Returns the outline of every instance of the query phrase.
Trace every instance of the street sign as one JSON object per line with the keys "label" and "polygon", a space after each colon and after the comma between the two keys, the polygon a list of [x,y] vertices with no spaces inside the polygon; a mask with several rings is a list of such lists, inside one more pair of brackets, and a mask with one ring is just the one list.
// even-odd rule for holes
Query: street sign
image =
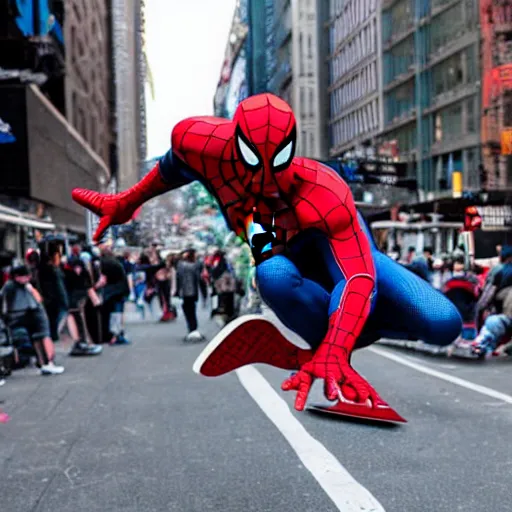
{"label": "street sign", "polygon": [[512,206],[508,205],[498,205],[496,206],[481,206],[477,207],[478,213],[482,219],[482,229],[497,230],[512,228]]}

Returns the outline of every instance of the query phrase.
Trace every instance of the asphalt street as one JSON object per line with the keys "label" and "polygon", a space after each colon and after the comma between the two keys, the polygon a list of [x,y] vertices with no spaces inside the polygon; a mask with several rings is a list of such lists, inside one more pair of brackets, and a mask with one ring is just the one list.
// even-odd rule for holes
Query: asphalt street
{"label": "asphalt street", "polygon": [[[206,379],[192,373],[192,364],[205,344],[186,345],[182,340],[186,330],[181,318],[173,324],[135,321],[128,326],[132,346],[106,347],[100,358],[68,359],[65,346],[59,346],[60,360],[67,367],[64,376],[42,378],[33,370],[18,371],[0,390],[1,407],[12,416],[10,423],[0,426],[0,511],[5,512],[133,512],[199,511],[246,512],[349,511],[456,512],[512,511],[512,446],[509,441],[512,424],[512,361],[496,360],[481,364],[427,356],[379,346],[355,354],[353,365],[375,386],[385,400],[410,421],[404,426],[383,426],[295,412],[292,408],[293,396],[279,390],[286,372],[263,366],[253,367],[216,379]],[[203,332],[211,337],[218,329],[201,314]],[[312,401],[322,401],[319,386],[313,390]]]}

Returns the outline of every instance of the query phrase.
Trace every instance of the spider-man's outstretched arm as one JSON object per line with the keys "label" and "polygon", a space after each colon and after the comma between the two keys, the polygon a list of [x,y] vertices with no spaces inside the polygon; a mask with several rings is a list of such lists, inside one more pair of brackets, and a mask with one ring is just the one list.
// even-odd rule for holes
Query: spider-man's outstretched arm
{"label": "spider-man's outstretched arm", "polygon": [[[73,189],[72,196],[75,201],[90,210],[101,218],[93,240],[98,242],[106,230],[112,225],[118,225],[128,222],[140,206],[152,198],[187,183],[186,178],[176,171],[172,153],[170,150],[140,182],[126,191],[113,195],[100,193],[84,189]],[[168,177],[172,179],[167,181]]]}
{"label": "spider-man's outstretched arm", "polygon": [[332,292],[329,315],[329,326],[327,334],[311,361],[305,364],[298,373],[283,383],[283,390],[297,390],[296,408],[301,411],[304,407],[314,378],[324,378],[326,397],[332,400],[336,399],[341,391],[346,398],[363,403],[369,398],[374,402],[379,400],[373,388],[350,367],[350,355],[369,315],[375,283],[375,273],[369,240],[359,224],[355,205],[348,185],[334,173],[315,162],[303,160],[295,175],[297,180],[297,192],[293,202],[302,229],[315,228],[326,233],[335,259],[343,277]]}
{"label": "spider-man's outstretched arm", "polygon": [[161,158],[150,172],[141,181],[131,188],[118,194],[110,195],[83,189],[74,189],[72,195],[74,200],[102,218],[93,239],[97,242],[109,226],[128,222],[139,207],[152,198],[191,182],[197,178],[212,179],[207,174],[205,161],[209,162],[212,169],[216,168],[211,164],[220,160],[230,137],[231,123],[224,119],[209,117],[196,117],[183,120],[174,127],[172,134],[172,148]]}

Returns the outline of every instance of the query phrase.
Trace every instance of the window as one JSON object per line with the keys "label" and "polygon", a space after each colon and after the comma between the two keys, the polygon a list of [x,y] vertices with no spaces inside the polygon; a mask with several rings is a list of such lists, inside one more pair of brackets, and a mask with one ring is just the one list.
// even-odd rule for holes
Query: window
{"label": "window", "polygon": [[435,115],[435,126],[434,131],[435,129],[434,138],[435,142],[440,142],[442,139],[442,118],[440,114]]}
{"label": "window", "polygon": [[389,123],[411,114],[415,104],[415,88],[414,81],[411,80],[395,89],[387,96],[385,105],[386,115],[386,123]]}
{"label": "window", "polygon": [[399,2],[395,3],[391,9],[391,25],[393,29],[392,35],[400,34],[406,31],[412,27],[413,21],[413,9],[412,0],[400,0]]}
{"label": "window", "polygon": [[476,158],[474,149],[467,149],[466,152],[466,168],[463,173],[467,180],[466,186],[470,188],[477,188],[479,185],[479,175],[477,167]]}
{"label": "window", "polygon": [[435,117],[435,125],[434,140],[437,142],[444,142],[452,140],[463,134],[462,119],[462,110],[463,104],[460,102],[443,109],[438,112]]}
{"label": "window", "polygon": [[384,74],[385,86],[394,80],[399,76],[410,72],[412,68],[411,67],[414,63],[414,44],[413,37],[410,36],[402,42],[394,47],[388,52],[384,53]]}
{"label": "window", "polygon": [[[509,90],[504,93],[503,102],[504,111],[503,116],[503,123],[505,127],[512,127],[512,91]],[[512,16],[512,11],[510,15]]]}
{"label": "window", "polygon": [[463,61],[468,58],[466,52],[460,52],[445,60],[433,68],[432,76],[434,91],[434,95],[437,96],[453,90],[468,82],[468,78],[464,76],[464,70]]}
{"label": "window", "polygon": [[448,43],[462,34],[465,25],[463,3],[459,2],[452,7],[448,9],[434,19],[431,25],[431,50],[434,52],[447,45]]}
{"label": "window", "polygon": [[474,98],[470,98],[470,99],[466,101],[466,133],[475,133],[477,128],[476,125],[475,106],[475,102]]}

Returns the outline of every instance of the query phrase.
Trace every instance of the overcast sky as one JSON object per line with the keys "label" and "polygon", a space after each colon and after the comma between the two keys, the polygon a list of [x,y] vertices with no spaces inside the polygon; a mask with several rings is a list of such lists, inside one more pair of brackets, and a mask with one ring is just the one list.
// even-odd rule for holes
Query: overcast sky
{"label": "overcast sky", "polygon": [[168,150],[170,143],[170,134],[173,126],[182,119],[194,115],[208,115],[213,113],[213,98],[219,77],[236,0],[146,0],[146,42],[149,62],[153,76],[155,87],[155,97],[153,101],[147,93],[148,157],[160,156]]}

